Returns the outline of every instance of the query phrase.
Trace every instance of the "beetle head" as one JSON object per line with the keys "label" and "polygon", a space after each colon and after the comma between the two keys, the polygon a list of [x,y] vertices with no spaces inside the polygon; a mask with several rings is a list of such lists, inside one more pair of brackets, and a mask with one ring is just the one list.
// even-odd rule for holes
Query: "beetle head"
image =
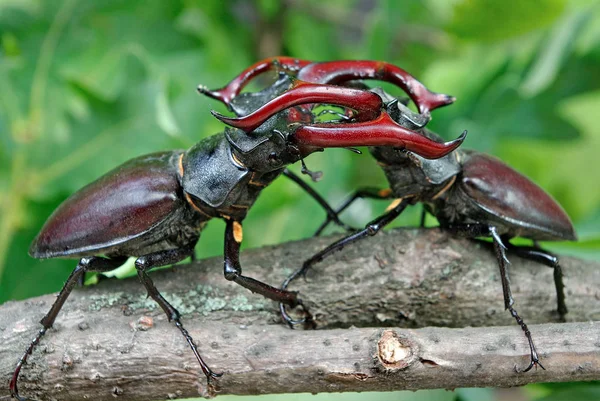
{"label": "beetle head", "polygon": [[[400,167],[401,166],[420,170],[425,181],[423,181],[433,185],[437,185],[460,173],[461,167],[458,157],[459,149],[449,153],[442,157],[435,159],[428,159],[408,150],[389,147],[375,147],[370,149],[371,152],[377,160],[386,164]],[[425,128],[425,125],[430,121],[430,116],[418,113],[411,110],[401,101],[379,88],[376,88],[372,90],[381,96],[385,103],[385,108],[387,112],[394,121],[403,126],[412,129],[416,131],[426,139],[440,143],[443,143],[443,139],[435,133]],[[460,137],[465,138],[466,130]]]}
{"label": "beetle head", "polygon": [[253,171],[268,172],[284,168],[288,165],[298,161],[313,151],[303,152],[289,137],[289,129],[284,128],[268,127],[270,129],[264,129],[262,127],[247,134],[243,130],[227,128],[225,132],[226,137],[232,148],[232,156],[237,163]]}

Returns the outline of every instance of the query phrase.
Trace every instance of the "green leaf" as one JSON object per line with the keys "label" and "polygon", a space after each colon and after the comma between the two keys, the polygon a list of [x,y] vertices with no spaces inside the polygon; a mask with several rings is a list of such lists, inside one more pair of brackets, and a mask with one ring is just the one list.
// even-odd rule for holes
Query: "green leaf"
{"label": "green leaf", "polygon": [[596,384],[580,383],[577,385],[571,385],[567,388],[555,391],[546,396],[536,399],[536,401],[556,401],[579,400],[600,400],[600,385]]}
{"label": "green leaf", "polygon": [[158,126],[166,133],[171,136],[176,137],[180,135],[181,131],[177,124],[177,123],[172,112],[171,107],[167,98],[166,88],[164,88],[168,85],[164,82],[159,93],[156,99],[156,118]]}
{"label": "green leaf", "polygon": [[540,53],[529,70],[521,85],[520,92],[525,96],[530,97],[538,94],[545,89],[554,81],[564,62],[573,50],[576,42],[575,39],[587,24],[590,19],[590,15],[589,10],[585,9],[586,10],[576,11],[566,15],[555,25],[541,47]]}
{"label": "green leaf", "polygon": [[127,82],[127,75],[124,68],[126,64],[128,54],[128,50],[126,46],[113,47],[106,44],[94,43],[88,49],[77,56],[69,63],[63,67],[61,74],[64,78],[73,82],[84,88],[90,93],[106,102],[110,102],[115,101],[122,92]]}
{"label": "green leaf", "polygon": [[503,2],[483,0],[462,0],[455,5],[452,22],[448,25],[448,30],[463,40],[483,42],[484,41],[503,41],[550,25],[560,16],[565,6],[565,0],[548,0],[509,2]]}

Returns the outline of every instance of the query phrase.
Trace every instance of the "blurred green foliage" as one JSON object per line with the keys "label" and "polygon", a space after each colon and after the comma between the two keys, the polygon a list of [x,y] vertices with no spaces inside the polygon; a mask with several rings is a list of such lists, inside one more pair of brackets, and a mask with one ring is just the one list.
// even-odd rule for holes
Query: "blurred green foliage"
{"label": "blurred green foliage", "polygon": [[[594,1],[542,0],[531,2],[493,2],[484,0],[358,1],[208,1],[130,2],[122,0],[83,1],[69,0],[1,0],[0,5],[0,302],[57,291],[75,264],[64,260],[34,261],[26,255],[29,244],[53,209],[67,196],[125,160],[144,153],[173,148],[185,148],[223,128],[207,111],[214,108],[225,113],[223,107],[195,93],[198,83],[219,88],[249,64],[261,58],[279,54],[317,60],[348,59],[382,59],[407,69],[433,90],[458,96],[455,105],[436,111],[430,127],[450,139],[466,129],[470,130],[465,146],[497,155],[549,191],[571,215],[581,239],[578,243],[547,245],[562,252],[600,259],[600,131],[595,120],[600,109],[600,6]],[[310,236],[323,215],[317,204],[283,178],[266,189],[246,220],[245,248]],[[310,169],[325,171],[324,179],[314,187],[334,204],[360,185],[386,185],[383,175],[369,155],[359,156],[343,150],[330,150],[307,159]],[[222,253],[222,223],[213,221],[203,233],[197,252],[204,257]],[[409,397],[475,400],[495,399],[493,391],[465,389],[454,393],[416,393]],[[386,206],[363,201],[345,217],[356,225],[366,222]],[[565,388],[538,385],[523,390],[532,398],[558,400]],[[570,394],[593,394],[599,399],[597,384],[569,386]],[[396,224],[417,224],[418,210],[409,211]]]}

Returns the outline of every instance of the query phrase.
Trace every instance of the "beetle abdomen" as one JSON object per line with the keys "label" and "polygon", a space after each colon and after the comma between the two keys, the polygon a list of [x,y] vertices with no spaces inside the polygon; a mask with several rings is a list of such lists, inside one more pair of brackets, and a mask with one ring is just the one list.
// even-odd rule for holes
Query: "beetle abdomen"
{"label": "beetle abdomen", "polygon": [[30,255],[37,258],[47,258],[61,256],[76,256],[82,254],[101,254],[103,249],[128,241],[141,235],[162,221],[178,207],[180,186],[177,177],[177,173],[171,162],[171,158],[180,152],[163,152],[143,156],[133,159],[111,171],[97,180],[78,191],[61,204],[49,218],[30,247]]}
{"label": "beetle abdomen", "polygon": [[461,186],[465,193],[487,212],[501,219],[504,225],[514,227],[510,231],[517,235],[543,240],[576,240],[576,235],[570,219],[558,203],[542,189],[530,180],[496,158],[482,153],[474,152],[465,152],[466,157],[463,163],[463,173]]}

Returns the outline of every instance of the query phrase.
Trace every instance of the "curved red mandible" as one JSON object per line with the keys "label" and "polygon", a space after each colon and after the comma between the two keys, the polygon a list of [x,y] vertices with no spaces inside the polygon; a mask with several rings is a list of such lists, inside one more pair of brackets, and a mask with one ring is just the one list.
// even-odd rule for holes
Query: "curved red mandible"
{"label": "curved red mandible", "polygon": [[368,146],[391,146],[406,149],[428,159],[436,159],[444,156],[453,151],[461,145],[466,136],[466,131],[453,141],[442,143],[429,139],[419,133],[403,127],[394,121],[386,112],[382,112],[380,116],[374,120],[364,122],[339,124],[325,123],[298,127],[291,137],[300,147],[312,147],[322,148]]}
{"label": "curved red mandible", "polygon": [[229,107],[231,100],[240,93],[243,88],[253,79],[264,72],[279,68],[307,82],[324,84],[341,85],[348,81],[371,79],[392,83],[404,90],[417,106],[420,113],[427,114],[432,110],[453,103],[456,99],[451,96],[430,91],[424,85],[408,72],[392,64],[386,62],[369,60],[351,60],[320,62],[315,62],[289,57],[278,56],[265,59],[258,62],[247,68],[222,89],[212,90],[202,86],[198,88],[200,92],[225,104]]}
{"label": "curved red mandible", "polygon": [[420,113],[427,114],[432,110],[453,103],[455,98],[448,95],[432,92],[413,76],[401,68],[386,62],[367,60],[349,60],[347,61],[336,61],[313,63],[301,68],[298,73],[298,79],[310,82],[329,84],[342,84],[346,81],[372,79],[392,83],[404,90],[417,106]]}
{"label": "curved red mandible", "polygon": [[246,116],[238,118],[230,118],[214,111],[210,111],[216,118],[228,125],[250,132],[258,127],[275,114],[288,108],[299,105],[320,103],[350,108],[356,111],[354,118],[358,121],[366,121],[375,119],[382,111],[382,99],[373,92],[340,86],[316,84],[295,80],[293,87]]}
{"label": "curved red mandible", "polygon": [[268,71],[279,68],[291,72],[296,72],[305,66],[311,63],[311,61],[289,57],[279,56],[264,59],[254,64],[247,68],[221,89],[214,90],[210,90],[202,85],[197,88],[199,92],[223,103],[229,107],[230,103],[252,79],[261,74]]}

